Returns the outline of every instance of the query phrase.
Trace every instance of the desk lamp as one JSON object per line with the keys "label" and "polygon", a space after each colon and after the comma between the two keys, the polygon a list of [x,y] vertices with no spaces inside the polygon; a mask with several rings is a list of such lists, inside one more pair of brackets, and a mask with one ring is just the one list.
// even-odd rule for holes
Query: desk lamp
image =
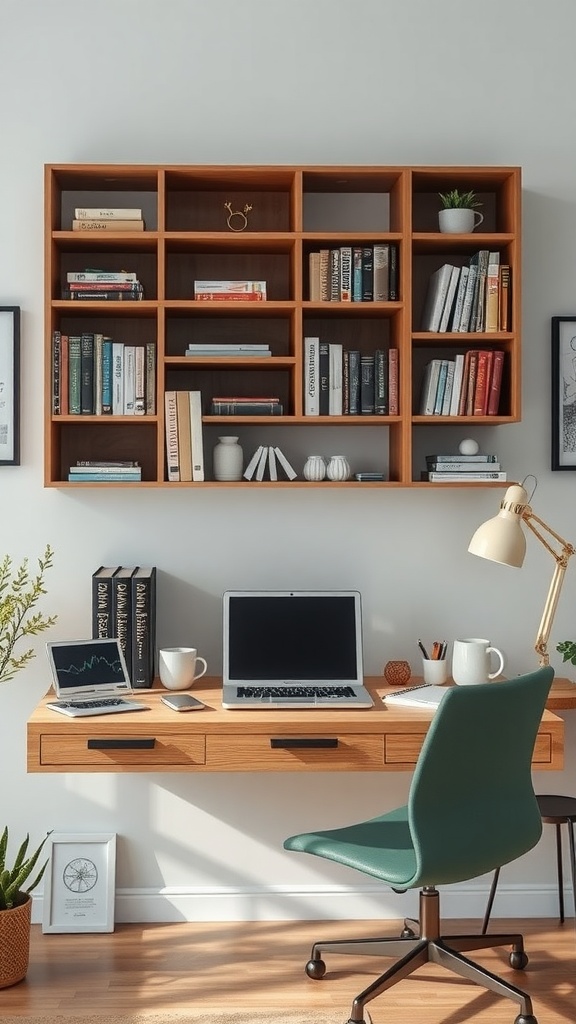
{"label": "desk lamp", "polygon": [[[547,549],[554,559],[555,567],[534,646],[541,666],[550,664],[547,646],[569,558],[576,553],[576,548],[561,537],[546,523],[533,512],[528,500],[528,494],[523,485],[518,484],[508,487],[497,515],[484,523],[474,533],[468,549],[472,554],[503,564],[515,567],[521,567],[525,558],[526,540],[521,524],[525,524]],[[546,532],[560,547],[555,549],[542,531]]]}

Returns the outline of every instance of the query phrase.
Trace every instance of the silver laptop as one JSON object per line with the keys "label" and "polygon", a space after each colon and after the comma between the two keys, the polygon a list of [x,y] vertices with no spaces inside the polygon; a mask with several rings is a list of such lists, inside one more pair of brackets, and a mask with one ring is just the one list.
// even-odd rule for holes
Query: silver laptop
{"label": "silver laptop", "polygon": [[374,703],[363,681],[361,597],[356,591],[227,591],[223,598],[223,707],[228,709],[325,708],[369,708]]}
{"label": "silver laptop", "polygon": [[148,710],[148,705],[127,698],[133,692],[124,657],[117,639],[91,639],[47,643],[46,647],[55,692],[58,699],[47,704],[48,708],[71,717],[91,716],[112,713]]}

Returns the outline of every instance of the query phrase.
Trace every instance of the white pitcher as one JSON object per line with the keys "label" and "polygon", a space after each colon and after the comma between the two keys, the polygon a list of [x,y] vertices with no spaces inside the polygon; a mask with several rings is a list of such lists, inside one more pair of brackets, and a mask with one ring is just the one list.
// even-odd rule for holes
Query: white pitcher
{"label": "white pitcher", "polygon": [[[453,644],[452,674],[455,684],[466,685],[485,683],[495,678],[503,672],[504,666],[504,657],[500,650],[490,645],[489,640],[478,638],[466,638],[468,639],[455,640]],[[496,671],[490,672],[492,655],[496,656],[499,663]]]}

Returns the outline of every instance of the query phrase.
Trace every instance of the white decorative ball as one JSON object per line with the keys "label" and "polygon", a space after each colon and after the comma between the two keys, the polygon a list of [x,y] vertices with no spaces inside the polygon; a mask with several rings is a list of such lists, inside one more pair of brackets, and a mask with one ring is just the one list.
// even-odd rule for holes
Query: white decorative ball
{"label": "white decorative ball", "polygon": [[475,439],[468,438],[461,441],[459,445],[459,450],[461,454],[466,455],[474,455],[478,453],[479,449],[479,444]]}

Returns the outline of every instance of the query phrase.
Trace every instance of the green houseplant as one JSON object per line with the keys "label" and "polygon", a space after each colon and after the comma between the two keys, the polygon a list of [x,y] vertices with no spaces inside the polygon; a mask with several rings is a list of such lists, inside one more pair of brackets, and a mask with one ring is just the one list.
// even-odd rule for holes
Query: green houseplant
{"label": "green houseplant", "polygon": [[563,641],[557,644],[556,649],[558,652],[562,654],[564,663],[569,661],[572,665],[576,665],[576,641]]}
{"label": "green houseplant", "polygon": [[[7,864],[8,830],[6,826],[0,838],[0,989],[16,984],[24,978],[28,970],[32,900],[30,893],[40,883],[47,864],[36,868],[46,837],[33,853],[29,853],[29,835],[22,842],[11,865]],[[8,554],[0,562],[0,682],[10,681],[35,656],[32,648],[17,652],[16,648],[23,639],[36,635],[51,627],[56,621],[57,616],[47,616],[35,609],[40,598],[46,593],[45,576],[53,562],[53,551],[47,544],[43,557],[38,559],[38,572],[29,571],[27,558],[16,567]]]}
{"label": "green houseplant", "polygon": [[482,204],[473,190],[462,192],[457,189],[453,189],[446,192],[442,192],[438,193],[442,204],[442,208],[447,209],[474,209],[479,208]]}
{"label": "green houseplant", "polygon": [[482,204],[473,190],[463,191],[454,189],[438,193],[443,208],[439,211],[439,228],[442,233],[470,233],[481,224],[484,218],[478,209]]}

